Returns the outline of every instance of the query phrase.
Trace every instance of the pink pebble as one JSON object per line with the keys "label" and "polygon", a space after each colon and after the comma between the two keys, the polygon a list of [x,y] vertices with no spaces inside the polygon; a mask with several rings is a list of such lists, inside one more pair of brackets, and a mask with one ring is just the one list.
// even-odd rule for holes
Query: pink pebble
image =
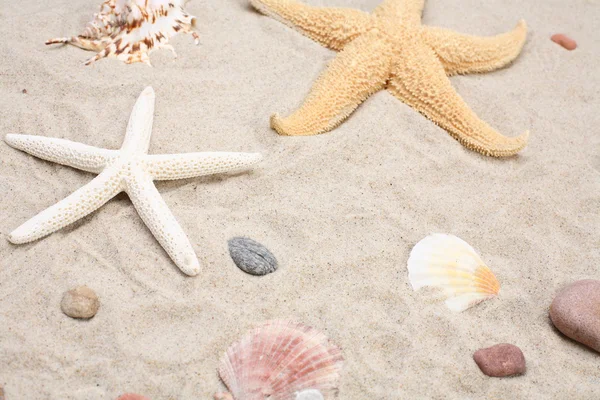
{"label": "pink pebble", "polygon": [[493,377],[504,377],[524,374],[526,369],[526,362],[523,353],[517,346],[511,344],[503,343],[488,348],[480,349],[474,353],[473,358],[476,363],[484,374]]}
{"label": "pink pebble", "polygon": [[116,400],[150,400],[150,399],[144,396],[137,394],[129,393],[125,393],[117,398]]}
{"label": "pink pebble", "polygon": [[570,51],[576,49],[577,47],[577,43],[572,39],[563,34],[555,34],[551,36],[551,40],[556,43],[560,45],[564,48]]}

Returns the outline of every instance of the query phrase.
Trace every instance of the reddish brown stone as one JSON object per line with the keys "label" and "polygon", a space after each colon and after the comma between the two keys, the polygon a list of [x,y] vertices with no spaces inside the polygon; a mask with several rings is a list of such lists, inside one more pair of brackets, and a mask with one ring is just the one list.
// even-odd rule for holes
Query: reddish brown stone
{"label": "reddish brown stone", "polygon": [[566,49],[570,51],[576,49],[577,45],[576,41],[570,38],[563,34],[555,34],[551,36],[551,40]]}
{"label": "reddish brown stone", "polygon": [[521,350],[515,345],[503,343],[495,345],[491,347],[477,350],[473,356],[474,360],[484,374],[493,377],[504,377],[523,374],[526,369],[526,365],[524,356]]}
{"label": "reddish brown stone", "polygon": [[125,393],[117,398],[116,400],[151,400],[146,397],[141,395],[140,395],[132,393]]}
{"label": "reddish brown stone", "polygon": [[600,281],[596,280],[580,280],[569,285],[564,288],[557,294],[550,307],[550,317],[556,328],[568,337],[600,352]]}

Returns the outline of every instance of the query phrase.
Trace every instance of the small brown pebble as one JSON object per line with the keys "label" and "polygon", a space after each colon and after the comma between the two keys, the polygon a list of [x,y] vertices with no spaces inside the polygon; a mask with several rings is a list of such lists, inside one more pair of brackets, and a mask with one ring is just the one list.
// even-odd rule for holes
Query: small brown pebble
{"label": "small brown pebble", "polygon": [[23,89],[22,92],[23,94],[27,94],[28,93],[27,89]]}
{"label": "small brown pebble", "polygon": [[574,282],[561,290],[555,297],[550,307],[550,317],[556,328],[568,337],[600,352],[600,281],[588,279]]}
{"label": "small brown pebble", "polygon": [[577,42],[563,34],[555,34],[551,36],[551,40],[566,49],[570,51],[576,49],[577,47]]}
{"label": "small brown pebble", "polygon": [[125,393],[117,398],[116,400],[150,400],[150,399],[144,396],[132,393]]}
{"label": "small brown pebble", "polygon": [[88,319],[93,317],[97,313],[99,306],[99,301],[95,292],[86,286],[80,286],[64,293],[61,303],[61,309],[66,315],[73,318]]}
{"label": "small brown pebble", "polygon": [[0,400],[5,400],[4,391],[2,387],[0,385]]}
{"label": "small brown pebble", "polygon": [[474,353],[473,358],[476,363],[484,374],[493,377],[504,377],[523,374],[526,368],[525,358],[521,350],[515,345],[503,343],[495,345],[491,347],[478,350]]}

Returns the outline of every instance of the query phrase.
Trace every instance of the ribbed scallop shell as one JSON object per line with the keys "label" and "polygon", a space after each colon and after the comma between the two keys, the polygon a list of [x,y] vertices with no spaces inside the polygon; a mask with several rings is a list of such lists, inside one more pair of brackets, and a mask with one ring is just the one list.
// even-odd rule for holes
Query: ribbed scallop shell
{"label": "ribbed scallop shell", "polygon": [[167,44],[170,38],[181,32],[191,34],[197,44],[199,39],[197,33],[192,30],[196,18],[188,14],[183,8],[184,0],[107,0],[100,6],[100,12],[96,14],[81,35],[70,37],[50,39],[45,44],[70,44],[84,49],[98,52],[95,56],[86,61],[86,65],[105,57],[114,57],[127,63],[143,62],[150,65],[149,54],[154,50],[162,47],[170,50],[175,54],[173,47]]}
{"label": "ribbed scallop shell", "polygon": [[[290,321],[276,320],[268,322],[252,331],[230,347],[220,362],[218,370],[221,378],[235,400],[296,400],[298,392],[310,389],[318,390],[326,399],[336,395],[343,359],[340,349],[331,343],[324,334],[312,328]],[[223,393],[218,398],[227,399]]]}
{"label": "ribbed scallop shell", "polygon": [[415,291],[425,286],[439,287],[443,289],[447,297],[446,304],[453,311],[463,311],[489,298],[496,296],[500,290],[500,286],[495,276],[469,244],[455,236],[443,234],[433,234],[420,241],[412,250],[408,261],[409,281]]}

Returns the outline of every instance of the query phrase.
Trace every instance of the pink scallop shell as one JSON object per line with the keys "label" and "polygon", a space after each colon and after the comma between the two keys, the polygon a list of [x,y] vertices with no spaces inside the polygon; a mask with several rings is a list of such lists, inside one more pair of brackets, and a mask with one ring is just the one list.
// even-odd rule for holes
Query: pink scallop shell
{"label": "pink scallop shell", "polygon": [[[318,389],[327,399],[336,394],[343,361],[340,349],[331,343],[324,334],[310,327],[292,321],[282,320],[268,321],[252,331],[230,347],[220,362],[218,370],[221,378],[235,400],[295,400],[297,392],[308,389]],[[220,398],[226,399],[225,394],[219,394]]]}

